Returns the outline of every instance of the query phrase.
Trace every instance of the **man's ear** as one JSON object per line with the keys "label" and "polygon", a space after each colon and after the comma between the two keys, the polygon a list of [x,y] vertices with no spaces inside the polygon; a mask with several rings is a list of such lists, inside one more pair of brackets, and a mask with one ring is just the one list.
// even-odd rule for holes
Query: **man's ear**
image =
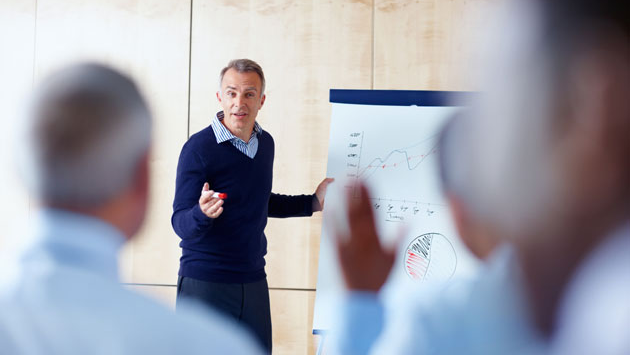
{"label": "man's ear", "polygon": [[454,194],[447,192],[446,196],[451,212],[457,231],[462,241],[470,252],[478,258],[483,259],[487,256],[480,243],[477,227],[471,219],[468,211],[464,202]]}
{"label": "man's ear", "polygon": [[573,84],[573,101],[575,109],[572,113],[579,129],[592,140],[593,144],[600,147],[613,146],[630,148],[627,134],[630,127],[628,116],[630,109],[628,98],[630,94],[630,70],[627,59],[630,52],[628,44],[618,39],[612,39],[598,44],[591,50],[581,55],[571,72]]}
{"label": "man's ear", "polygon": [[138,166],[136,176],[134,182],[134,189],[138,195],[144,198],[148,198],[150,186],[150,162],[149,164],[150,156],[150,149],[148,149],[141,158]]}
{"label": "man's ear", "polygon": [[219,103],[223,102],[222,101],[221,94],[218,90],[216,93],[216,96]]}
{"label": "man's ear", "polygon": [[458,197],[451,193],[447,192],[446,197],[453,219],[456,228],[458,233],[465,242],[467,239],[467,235],[469,228],[469,220],[464,205]]}
{"label": "man's ear", "polygon": [[109,212],[107,210],[102,213],[109,213],[117,224],[127,239],[133,239],[141,227],[144,221],[148,207],[150,184],[149,150],[147,150],[139,160],[132,180],[130,184],[123,194],[108,206]]}
{"label": "man's ear", "polygon": [[260,108],[261,106],[261,109],[264,104],[266,97],[266,96],[264,93],[261,99]]}

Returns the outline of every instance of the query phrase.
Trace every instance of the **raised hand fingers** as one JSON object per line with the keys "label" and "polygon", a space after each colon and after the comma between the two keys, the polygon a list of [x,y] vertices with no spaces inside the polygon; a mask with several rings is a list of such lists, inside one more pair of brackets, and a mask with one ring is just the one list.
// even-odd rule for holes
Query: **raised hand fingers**
{"label": "raised hand fingers", "polygon": [[340,259],[340,264],[348,289],[378,291],[385,282],[393,265],[396,253],[392,250],[387,250],[381,245],[376,228],[369,194],[366,187],[362,184],[356,187],[361,195],[354,195],[351,191],[348,197],[348,222],[349,229],[346,235],[342,235],[337,240],[337,249]]}
{"label": "raised hand fingers", "polygon": [[348,196],[348,218],[350,234],[351,237],[349,242],[354,244],[379,243],[370,199],[369,193],[365,185],[361,184],[355,188],[358,189],[359,196]]}

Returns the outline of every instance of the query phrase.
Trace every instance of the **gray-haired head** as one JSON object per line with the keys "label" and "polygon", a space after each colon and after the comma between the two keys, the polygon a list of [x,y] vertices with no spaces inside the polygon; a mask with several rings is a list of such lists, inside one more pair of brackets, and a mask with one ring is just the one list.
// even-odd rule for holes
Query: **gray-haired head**
{"label": "gray-haired head", "polygon": [[[549,211],[561,211],[571,204],[559,197],[561,193],[568,196],[566,180],[562,178],[557,154],[560,144],[574,125],[577,111],[581,111],[580,100],[575,100],[580,94],[596,87],[585,84],[586,74],[592,74],[580,67],[589,58],[611,43],[628,43],[628,7],[626,1],[594,0],[514,0],[508,2],[508,11],[499,15],[500,25],[495,29],[487,69],[484,100],[475,108],[474,124],[471,129],[471,149],[475,150],[474,168],[470,174],[476,209],[515,230],[531,225],[533,221],[545,221],[553,216]],[[628,73],[627,69],[619,72],[619,81]],[[613,95],[624,95],[623,90],[614,90]],[[621,46],[618,52],[623,53]]]}
{"label": "gray-haired head", "polygon": [[220,73],[219,84],[219,91],[221,94],[221,87],[223,79],[225,74],[228,70],[233,69],[240,73],[250,72],[254,72],[260,77],[261,81],[261,98],[264,94],[265,88],[265,79],[263,71],[260,65],[254,61],[249,59],[234,59],[229,62],[227,66],[222,69]]}
{"label": "gray-haired head", "polygon": [[137,172],[139,163],[148,151],[151,138],[151,116],[146,103],[138,89],[131,79],[115,70],[98,64],[81,64],[65,68],[48,77],[37,90],[26,118],[21,163],[21,170],[29,188],[44,204],[79,207],[95,207],[114,197],[128,186]]}
{"label": "gray-haired head", "polygon": [[468,164],[470,160],[467,154],[467,150],[469,135],[468,135],[470,120],[465,109],[461,109],[450,117],[439,132],[437,145],[438,171],[443,192],[453,194],[470,207],[472,203],[470,193],[470,187],[467,182],[469,178],[468,170],[470,167]]}

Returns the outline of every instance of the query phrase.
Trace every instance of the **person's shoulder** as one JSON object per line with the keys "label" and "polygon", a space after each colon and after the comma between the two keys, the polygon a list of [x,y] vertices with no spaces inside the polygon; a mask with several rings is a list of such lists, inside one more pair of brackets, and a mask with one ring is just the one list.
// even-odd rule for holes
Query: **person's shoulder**
{"label": "person's shoulder", "polygon": [[205,128],[191,135],[189,139],[185,142],[182,148],[182,154],[188,154],[202,152],[206,152],[214,146],[216,146],[216,138],[213,130],[211,124]]}
{"label": "person's shoulder", "polygon": [[165,353],[177,353],[196,354],[207,353],[208,349],[212,349],[212,353],[225,354],[256,354],[261,353],[250,335],[244,331],[229,319],[218,313],[199,304],[186,302],[179,302],[177,312],[145,296],[126,289],[125,309],[134,309],[127,320],[130,323],[137,323],[128,331],[133,332],[136,328],[138,342],[145,342],[149,338],[154,347]]}
{"label": "person's shoulder", "polygon": [[214,132],[212,125],[208,125],[207,127],[191,135],[189,139],[187,140],[186,145],[191,145],[206,144],[216,138]]}
{"label": "person's shoulder", "polygon": [[[77,297],[72,297],[73,292],[60,289],[60,297],[26,301],[14,298],[7,304],[5,297],[0,297],[0,306],[6,306],[11,312],[2,312],[0,319],[0,343],[12,353],[23,353],[25,349],[39,349],[46,345],[45,352],[34,353],[60,354],[77,354],[90,353],[94,349],[101,349],[105,353],[130,354],[146,353],[157,354],[205,354],[209,352],[221,354],[260,354],[259,350],[249,335],[216,313],[195,307],[184,307],[176,312],[172,309],[148,297],[118,285],[81,283],[91,290],[79,290]],[[37,316],[24,317],[34,309],[39,309]],[[4,333],[2,327],[11,323],[10,332]],[[36,335],[28,329],[41,329]],[[7,339],[2,339],[2,334],[7,335]]]}
{"label": "person's shoulder", "polygon": [[267,139],[271,139],[273,142],[273,138],[271,134],[267,131],[263,129],[261,129],[261,137],[263,137]]}
{"label": "person's shoulder", "polygon": [[272,135],[268,132],[266,130],[262,129],[260,133],[258,138],[260,143],[263,145],[265,144],[269,144],[273,146],[275,144]]}
{"label": "person's shoulder", "polygon": [[[630,343],[626,334],[630,324],[630,302],[626,301],[630,293],[630,278],[628,274],[630,270],[630,222],[626,222],[625,226],[622,226],[601,241],[579,265],[567,285],[563,297],[561,298],[556,320],[557,327],[552,342],[552,347],[560,353],[574,353],[579,349],[598,349],[599,353],[614,354],[626,354],[630,348]],[[608,327],[602,327],[602,320],[613,320]],[[589,337],[582,337],[581,334],[589,334]]]}

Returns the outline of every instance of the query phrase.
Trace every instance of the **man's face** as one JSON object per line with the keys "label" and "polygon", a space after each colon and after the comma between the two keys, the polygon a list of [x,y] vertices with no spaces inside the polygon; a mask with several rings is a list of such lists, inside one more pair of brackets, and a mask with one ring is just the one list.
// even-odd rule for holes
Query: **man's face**
{"label": "man's face", "polygon": [[265,96],[261,95],[262,85],[261,79],[256,72],[239,72],[231,67],[224,75],[221,85],[221,92],[217,92],[217,97],[223,109],[224,115],[223,123],[231,133],[247,142],[250,138],[259,109],[263,106],[265,100]]}

